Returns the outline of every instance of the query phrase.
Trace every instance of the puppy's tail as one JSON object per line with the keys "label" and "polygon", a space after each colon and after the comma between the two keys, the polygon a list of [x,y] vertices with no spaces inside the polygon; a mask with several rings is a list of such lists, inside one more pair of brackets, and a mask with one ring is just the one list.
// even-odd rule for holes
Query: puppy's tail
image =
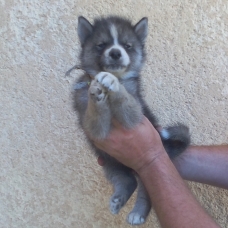
{"label": "puppy's tail", "polygon": [[179,155],[189,146],[190,142],[190,136],[188,127],[184,125],[179,123],[178,125],[167,127],[169,128],[164,128],[159,132],[164,146],[170,158],[171,160]]}

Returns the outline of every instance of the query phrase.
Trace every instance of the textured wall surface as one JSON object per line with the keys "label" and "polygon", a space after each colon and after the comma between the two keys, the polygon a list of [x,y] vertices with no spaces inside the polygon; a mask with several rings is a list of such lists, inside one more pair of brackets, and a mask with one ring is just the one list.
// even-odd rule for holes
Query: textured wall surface
{"label": "textured wall surface", "polygon": [[[0,0],[0,130],[0,228],[83,228],[98,228],[131,227],[125,223],[125,218],[133,203],[133,198],[119,215],[113,217],[108,210],[108,201],[112,191],[95,159],[77,122],[77,118],[71,108],[70,91],[74,81],[81,73],[75,70],[68,78],[64,76],[65,72],[78,61],[80,46],[75,30],[78,15],[83,15],[91,20],[96,16],[112,14],[123,15],[131,19],[135,23],[146,15],[149,19],[149,35],[147,41],[147,59],[143,71],[144,94],[149,105],[160,118],[160,122],[163,126],[178,121],[186,123],[190,128],[194,144],[219,144],[228,142],[228,31],[228,0],[173,0],[169,1],[161,0],[116,1],[112,0],[103,1],[91,0]],[[189,183],[191,189],[200,202],[219,224],[225,228],[228,223],[228,191],[200,184]],[[147,222],[143,227],[159,227],[153,210]]]}

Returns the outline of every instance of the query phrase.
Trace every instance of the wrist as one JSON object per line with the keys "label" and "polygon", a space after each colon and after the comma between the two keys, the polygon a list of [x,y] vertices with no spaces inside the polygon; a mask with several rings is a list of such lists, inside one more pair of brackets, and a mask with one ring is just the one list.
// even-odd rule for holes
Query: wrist
{"label": "wrist", "polygon": [[145,173],[146,173],[154,166],[159,163],[163,160],[169,158],[164,148],[159,149],[156,153],[152,150],[149,150],[146,156],[142,159],[141,163],[137,169],[134,170],[139,174],[139,176],[144,174]]}

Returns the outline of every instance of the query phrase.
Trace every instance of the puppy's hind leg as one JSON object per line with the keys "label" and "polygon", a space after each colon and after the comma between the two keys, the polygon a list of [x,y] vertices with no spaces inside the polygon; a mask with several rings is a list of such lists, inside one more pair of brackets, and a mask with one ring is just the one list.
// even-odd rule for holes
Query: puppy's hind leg
{"label": "puppy's hind leg", "polygon": [[111,92],[109,96],[109,99],[111,108],[114,118],[118,120],[124,127],[130,129],[134,127],[141,121],[143,116],[140,104],[136,100],[132,95],[128,93],[124,86],[120,84],[118,93],[115,93]]}
{"label": "puppy's hind leg", "polygon": [[133,209],[129,214],[127,218],[127,222],[132,225],[139,225],[144,223],[149,213],[151,208],[151,204],[149,196],[143,184],[139,178],[138,181],[138,190],[137,197],[135,205]]}
{"label": "puppy's hind leg", "polygon": [[105,165],[104,169],[106,174],[107,179],[112,183],[114,188],[114,192],[110,200],[110,210],[113,214],[117,214],[120,210],[126,203],[132,194],[135,190],[137,186],[137,182],[135,177],[132,172],[129,168],[124,166],[121,164],[109,162]]}
{"label": "puppy's hind leg", "polygon": [[110,130],[111,119],[111,115],[109,105],[107,101],[107,94],[106,90],[96,81],[94,79],[91,83],[88,93],[89,93],[89,98],[87,107],[84,118],[83,119],[83,125],[84,129],[89,136],[93,139],[103,139],[106,137]]}

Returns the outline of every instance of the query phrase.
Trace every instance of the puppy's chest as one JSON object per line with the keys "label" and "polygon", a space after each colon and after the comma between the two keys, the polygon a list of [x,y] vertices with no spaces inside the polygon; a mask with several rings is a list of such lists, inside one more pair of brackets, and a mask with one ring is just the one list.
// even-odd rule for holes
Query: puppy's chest
{"label": "puppy's chest", "polygon": [[138,87],[137,81],[133,80],[120,80],[120,83],[124,86],[128,93],[132,95],[135,99],[138,99],[138,95],[139,89],[138,91],[139,85]]}

